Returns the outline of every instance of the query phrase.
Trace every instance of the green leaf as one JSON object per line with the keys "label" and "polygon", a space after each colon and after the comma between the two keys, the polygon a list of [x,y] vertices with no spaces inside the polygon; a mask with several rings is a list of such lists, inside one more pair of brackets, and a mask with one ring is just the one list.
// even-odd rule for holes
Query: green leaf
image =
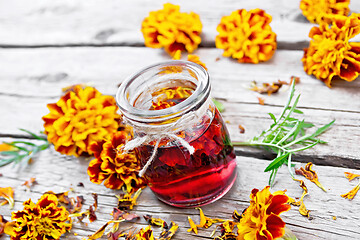
{"label": "green leaf", "polygon": [[18,152],[16,151],[2,151],[1,150],[0,155],[9,156],[19,155],[18,154]]}
{"label": "green leaf", "polygon": [[38,146],[35,144],[30,142],[22,141],[14,141],[11,143],[16,144],[20,144],[18,143],[27,145],[32,146]]}
{"label": "green leaf", "polygon": [[273,120],[275,124],[276,122],[276,116],[275,118],[274,114],[270,113],[268,113]]}
{"label": "green leaf", "polygon": [[302,111],[298,109],[294,109],[294,113],[303,114],[303,112]]}
{"label": "green leaf", "polygon": [[221,113],[225,111],[225,108],[223,104],[215,99],[216,98],[212,98],[212,100],[215,105],[219,111]]}
{"label": "green leaf", "polygon": [[288,157],[290,153],[289,152],[283,155],[281,155],[274,159],[267,167],[264,171],[265,172],[267,172],[271,170],[279,168],[285,161],[287,157]]}
{"label": "green leaf", "polygon": [[312,134],[311,137],[315,137],[321,134],[327,130],[328,128],[332,126],[335,121],[334,119],[332,122],[331,120],[331,122],[327,124],[322,127],[318,128],[315,133]]}
{"label": "green leaf", "polygon": [[28,130],[20,128],[19,130],[20,130],[29,134],[32,136],[36,139],[44,141],[47,141],[47,139],[37,135],[36,134],[31,132]]}

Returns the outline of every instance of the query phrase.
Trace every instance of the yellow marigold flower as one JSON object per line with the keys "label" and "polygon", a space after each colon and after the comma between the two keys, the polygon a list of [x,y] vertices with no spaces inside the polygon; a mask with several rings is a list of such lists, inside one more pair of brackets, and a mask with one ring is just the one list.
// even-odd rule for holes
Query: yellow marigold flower
{"label": "yellow marigold flower", "polygon": [[145,42],[145,46],[153,48],[164,48],[172,57],[177,50],[185,51],[192,53],[198,46],[201,42],[201,38],[200,36],[202,29],[202,24],[198,14],[192,12],[188,13],[180,13],[180,6],[166,3],[163,9],[150,12],[148,17],[143,20],[141,30],[143,34]]}
{"label": "yellow marigold flower", "polygon": [[310,75],[312,75],[324,82],[329,87],[331,87],[331,82],[334,77],[337,76],[346,81],[353,81],[358,77],[360,70],[360,42],[349,42],[350,39],[360,33],[360,14],[353,13],[350,17],[340,16],[337,15],[332,17],[332,24],[331,28],[327,23],[320,23],[319,27],[313,27],[310,31],[309,35],[312,39],[309,45],[309,48],[304,49],[304,55],[302,59],[305,72]]}
{"label": "yellow marigold flower", "polygon": [[71,229],[72,226],[71,219],[69,216],[69,212],[63,207],[58,207],[58,201],[56,196],[51,194],[44,194],[35,205],[30,199],[23,203],[24,209],[20,211],[14,212],[12,214],[12,219],[14,222],[14,226],[11,233],[11,240],[17,240],[38,239],[47,240],[60,239],[60,236]]}
{"label": "yellow marigold flower", "polygon": [[140,163],[133,151],[124,153],[123,148],[127,141],[130,140],[130,134],[124,131],[119,131],[114,134],[111,140],[104,140],[100,142],[93,143],[91,146],[91,150],[93,151],[96,158],[89,163],[88,171],[87,172],[92,182],[98,184],[102,183],[104,180],[104,184],[107,188],[114,189],[120,189],[124,186],[129,194],[134,193],[137,189],[145,187],[146,183],[145,179],[137,176],[138,173],[141,168]]}
{"label": "yellow marigold flower", "polygon": [[78,156],[88,153],[93,154],[89,148],[90,144],[107,138],[112,134],[118,130],[120,115],[116,114],[117,108],[115,100],[112,96],[103,95],[92,87],[73,86],[73,90],[69,91],[62,96],[58,102],[46,105],[51,112],[43,117],[45,130],[49,142],[54,144],[55,150],[63,154]]}
{"label": "yellow marigold flower", "polygon": [[216,36],[215,43],[217,48],[224,49],[223,56],[238,59],[238,62],[251,63],[257,63],[269,60],[273,55],[277,46],[276,39],[276,35],[272,30],[269,24],[272,20],[272,17],[263,10],[259,9],[255,9],[248,11],[241,9],[231,13],[231,15],[222,17],[220,24],[217,26],[217,30],[220,34]]}
{"label": "yellow marigold flower", "polygon": [[346,16],[349,14],[350,10],[349,8],[350,0],[301,0],[300,5],[300,10],[301,8],[303,14],[310,22],[315,23],[320,23],[324,21],[330,23],[329,19],[324,18],[324,16],[329,14],[332,15],[341,15]]}
{"label": "yellow marigold flower", "polygon": [[237,225],[238,229],[238,239],[251,240],[266,240],[275,239],[283,236],[285,232],[285,224],[279,216],[282,212],[290,210],[290,205],[287,204],[289,198],[282,192],[278,192],[271,194],[269,190],[269,185],[262,190],[253,189],[250,197],[250,206],[243,212],[242,217]]}

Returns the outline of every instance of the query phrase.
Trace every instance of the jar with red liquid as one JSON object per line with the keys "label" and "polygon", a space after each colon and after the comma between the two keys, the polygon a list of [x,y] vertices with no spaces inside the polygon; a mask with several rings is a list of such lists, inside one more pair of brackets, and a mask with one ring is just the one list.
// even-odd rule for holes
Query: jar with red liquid
{"label": "jar with red liquid", "polygon": [[127,144],[125,148],[135,150],[142,164],[141,172],[148,181],[149,187],[160,200],[170,205],[180,207],[189,207],[198,206],[213,202],[226,194],[234,183],[237,175],[236,166],[236,159],[226,126],[219,112],[213,103],[210,96],[210,84],[208,72],[199,65],[191,62],[173,60],[150,66],[133,75],[122,83],[117,93],[116,99],[124,118],[134,129],[134,139]]}

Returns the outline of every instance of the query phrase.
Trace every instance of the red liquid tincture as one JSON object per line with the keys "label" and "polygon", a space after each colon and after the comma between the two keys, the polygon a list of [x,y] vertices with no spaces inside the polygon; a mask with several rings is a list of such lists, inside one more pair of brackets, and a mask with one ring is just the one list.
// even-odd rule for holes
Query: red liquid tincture
{"label": "red liquid tincture", "polygon": [[[159,145],[155,157],[146,170],[144,175],[147,179],[151,189],[160,200],[170,205],[180,207],[189,207],[198,206],[213,202],[227,193],[235,181],[237,173],[236,168],[236,157],[224,121],[209,97],[210,87],[207,72],[198,65],[192,63],[179,61],[164,62],[167,72],[164,78],[164,66],[154,66],[144,70],[145,72],[150,70],[154,71],[152,84],[133,98],[129,105],[144,112],[145,118],[139,118],[135,121],[136,116],[129,114],[121,108],[121,101],[119,104],[120,108],[124,113],[124,117],[130,119],[130,123],[134,123],[135,137],[142,137],[147,134],[145,130],[137,132],[136,129],[147,129],[144,125],[148,126],[152,135],[156,128],[163,129],[162,125],[176,126],[177,122],[182,120],[182,114],[194,114],[195,121],[189,122],[189,126],[183,125],[178,132],[175,127],[172,133],[186,141],[194,148],[194,153],[190,153],[188,147],[183,146],[176,138],[166,137],[159,132],[160,139],[154,139],[137,147],[136,152],[144,167],[154,152],[156,141]],[[140,75],[135,75],[133,82],[138,79]],[[172,67],[176,67],[176,73],[171,71]],[[159,112],[159,117],[153,114]]]}

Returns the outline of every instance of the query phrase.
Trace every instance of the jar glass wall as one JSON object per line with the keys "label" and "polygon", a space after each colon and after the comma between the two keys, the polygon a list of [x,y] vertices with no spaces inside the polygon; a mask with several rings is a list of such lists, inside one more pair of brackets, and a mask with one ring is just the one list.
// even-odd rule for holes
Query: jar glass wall
{"label": "jar glass wall", "polygon": [[199,65],[184,61],[169,61],[151,66],[137,73],[123,82],[118,91],[116,99],[124,118],[134,129],[134,137],[138,144],[135,149],[143,167],[143,171],[151,189],[160,200],[173,206],[184,207],[198,206],[215,201],[224,195],[232,186],[236,178],[236,159],[226,126],[219,112],[211,101],[210,92],[210,85],[208,73]]}

